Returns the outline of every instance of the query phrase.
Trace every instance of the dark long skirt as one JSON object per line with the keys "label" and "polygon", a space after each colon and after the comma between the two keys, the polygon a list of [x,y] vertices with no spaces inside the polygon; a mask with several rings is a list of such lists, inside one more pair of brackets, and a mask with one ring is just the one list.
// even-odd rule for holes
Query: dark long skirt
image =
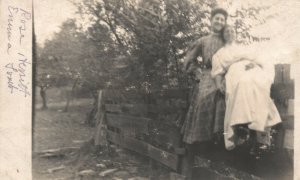
{"label": "dark long skirt", "polygon": [[195,85],[192,91],[190,105],[181,131],[183,135],[183,140],[185,143],[192,144],[196,142],[200,142],[209,141],[213,139],[215,133],[222,132],[224,127],[225,103],[224,95],[219,92],[216,87],[215,83],[210,74],[210,70],[204,71],[199,83],[195,84]]}

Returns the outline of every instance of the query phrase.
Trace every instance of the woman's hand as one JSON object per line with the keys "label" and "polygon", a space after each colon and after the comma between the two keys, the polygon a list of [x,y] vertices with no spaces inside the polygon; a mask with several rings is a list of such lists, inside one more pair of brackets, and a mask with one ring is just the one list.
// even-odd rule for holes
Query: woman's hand
{"label": "woman's hand", "polygon": [[194,74],[196,82],[199,82],[201,80],[202,74],[202,70],[200,68],[196,68],[194,72]]}
{"label": "woman's hand", "polygon": [[218,90],[223,94],[225,94],[226,90],[226,86],[225,83],[221,83],[217,85]]}
{"label": "woman's hand", "polygon": [[225,81],[223,77],[219,75],[217,75],[215,79],[216,85],[218,90],[223,94],[225,94],[226,90],[226,86]]}

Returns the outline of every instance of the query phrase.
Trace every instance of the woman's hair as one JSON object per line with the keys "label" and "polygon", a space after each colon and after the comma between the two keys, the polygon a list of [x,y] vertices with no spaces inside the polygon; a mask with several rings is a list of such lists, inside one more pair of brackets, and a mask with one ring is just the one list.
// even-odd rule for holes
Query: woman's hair
{"label": "woman's hair", "polygon": [[224,33],[227,28],[234,28],[232,25],[226,24],[221,31],[221,35],[224,42],[225,42]]}
{"label": "woman's hair", "polygon": [[224,15],[225,19],[226,20],[227,20],[228,14],[228,13],[225,9],[218,7],[216,7],[212,9],[211,14],[211,20],[216,14],[220,14]]}

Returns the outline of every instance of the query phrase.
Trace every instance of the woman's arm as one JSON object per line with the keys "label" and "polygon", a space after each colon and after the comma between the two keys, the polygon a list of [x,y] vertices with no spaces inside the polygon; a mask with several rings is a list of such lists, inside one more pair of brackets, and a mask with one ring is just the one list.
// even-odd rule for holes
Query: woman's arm
{"label": "woman's arm", "polygon": [[226,90],[225,84],[223,83],[224,77],[221,75],[217,75],[215,78],[215,82],[217,87],[221,93],[225,94]]}
{"label": "woman's arm", "polygon": [[235,46],[233,51],[234,57],[234,62],[238,62],[244,60],[250,61],[252,63],[250,63],[246,66],[246,70],[252,69],[253,68],[257,65],[263,68],[263,64],[260,60],[259,62],[258,53],[257,51],[259,50],[256,46],[252,45],[238,45],[236,46]]}
{"label": "woman's arm", "polygon": [[226,73],[226,68],[224,68],[222,58],[224,58],[225,57],[222,52],[223,50],[221,49],[213,56],[212,61],[212,71],[211,73],[212,77],[214,80],[217,87],[220,91],[220,92],[224,94],[226,90],[224,82],[224,77]]}
{"label": "woman's arm", "polygon": [[195,67],[197,57],[201,54],[201,46],[202,40],[200,39],[196,41],[195,41],[191,46],[189,50],[188,50],[186,55],[184,59],[183,70],[188,73],[193,73],[195,71],[196,67],[196,65]]}

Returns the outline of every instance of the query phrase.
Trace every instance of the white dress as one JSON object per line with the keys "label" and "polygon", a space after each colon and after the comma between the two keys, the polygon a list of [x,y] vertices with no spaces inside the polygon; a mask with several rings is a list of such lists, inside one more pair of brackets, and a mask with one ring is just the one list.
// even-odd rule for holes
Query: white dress
{"label": "white dress", "polygon": [[[244,124],[248,124],[249,129],[261,132],[263,132],[270,127],[275,125],[281,121],[280,116],[273,101],[270,97],[270,90],[274,77],[274,66],[265,62],[254,57],[250,57],[256,52],[247,51],[245,46],[232,45],[226,46],[218,51],[214,56],[212,62],[212,74],[213,78],[219,75],[225,75],[226,89],[226,110],[224,122],[224,128],[225,148],[231,150],[236,146],[237,139],[234,134],[234,129],[235,125]],[[257,62],[263,66],[261,67],[257,65],[252,69],[246,70],[245,66],[252,62]]]}

